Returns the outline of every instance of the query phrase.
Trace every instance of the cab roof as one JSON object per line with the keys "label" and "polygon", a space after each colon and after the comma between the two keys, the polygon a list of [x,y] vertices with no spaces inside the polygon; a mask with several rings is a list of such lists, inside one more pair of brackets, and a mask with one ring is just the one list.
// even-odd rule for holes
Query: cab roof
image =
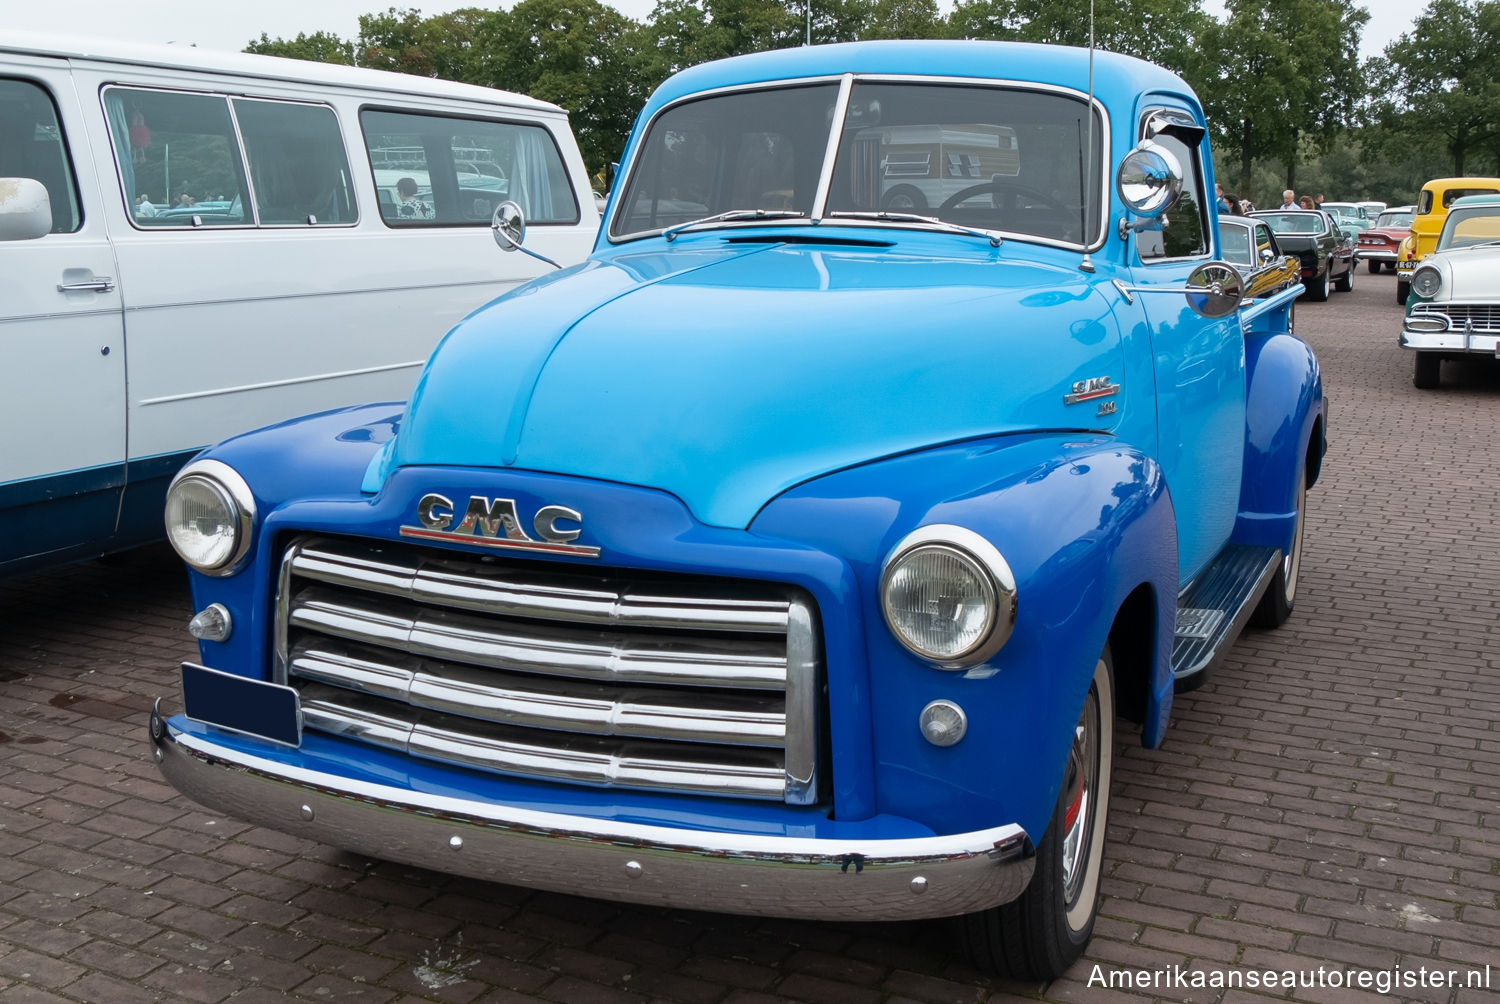
{"label": "cab roof", "polygon": [[[882,40],[807,46],[762,52],[699,64],[673,75],[658,88],[644,109],[647,115],[684,96],[730,86],[807,78],[830,78],[845,74],[972,78],[1049,84],[1089,91],[1089,49],[1036,43],[964,40]],[[1093,92],[1107,108],[1123,94],[1133,107],[1135,96],[1150,90],[1196,97],[1187,82],[1172,72],[1138,58],[1096,49],[1093,54]]]}

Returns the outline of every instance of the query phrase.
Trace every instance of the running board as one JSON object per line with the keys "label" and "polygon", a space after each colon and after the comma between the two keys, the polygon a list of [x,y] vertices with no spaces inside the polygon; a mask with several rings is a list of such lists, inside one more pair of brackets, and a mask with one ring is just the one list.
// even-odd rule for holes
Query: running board
{"label": "running board", "polygon": [[1176,691],[1190,690],[1204,682],[1207,673],[1239,635],[1271,582],[1282,559],[1281,549],[1265,546],[1229,545],[1179,594],[1172,659]]}

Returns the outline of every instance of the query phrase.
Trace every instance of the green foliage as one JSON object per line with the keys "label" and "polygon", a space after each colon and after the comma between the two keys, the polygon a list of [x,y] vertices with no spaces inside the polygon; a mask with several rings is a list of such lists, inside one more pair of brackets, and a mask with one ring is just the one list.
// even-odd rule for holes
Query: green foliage
{"label": "green foliage", "polygon": [[1481,152],[1489,166],[1498,170],[1495,157],[1500,140],[1500,3],[1493,0],[1432,0],[1412,29],[1386,48],[1385,56],[1392,86],[1377,107],[1378,120],[1389,129],[1414,139],[1440,143],[1450,155],[1453,175],[1465,174],[1470,153]]}
{"label": "green foliage", "polygon": [[257,41],[250,42],[245,48],[245,52],[346,65],[355,65],[355,48],[353,43],[345,41],[330,33],[320,31],[310,35],[299,33],[295,40],[271,39],[263,32]]}

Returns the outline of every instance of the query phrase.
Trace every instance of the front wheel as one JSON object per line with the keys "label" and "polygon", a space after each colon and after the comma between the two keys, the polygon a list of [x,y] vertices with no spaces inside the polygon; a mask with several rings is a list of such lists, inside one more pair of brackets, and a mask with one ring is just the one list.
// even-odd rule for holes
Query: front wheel
{"label": "front wheel", "polygon": [[1015,901],[959,918],[961,944],[975,966],[1009,978],[1026,981],[1050,981],[1062,975],[1082,954],[1092,934],[1100,903],[1100,883],[1112,771],[1115,704],[1109,647],[1101,653],[1073,735],[1059,795],[1047,831],[1038,848],[1033,876],[1027,890]]}
{"label": "front wheel", "polygon": [[1398,305],[1405,305],[1409,296],[1410,282],[1402,280],[1398,277],[1396,289],[1396,301]]}

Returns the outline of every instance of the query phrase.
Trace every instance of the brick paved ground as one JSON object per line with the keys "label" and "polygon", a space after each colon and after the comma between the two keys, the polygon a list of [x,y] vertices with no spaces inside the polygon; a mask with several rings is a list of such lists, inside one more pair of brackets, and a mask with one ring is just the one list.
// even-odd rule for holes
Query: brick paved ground
{"label": "brick paved ground", "polygon": [[1356,293],[1298,307],[1299,328],[1320,353],[1332,402],[1331,454],[1311,505],[1299,608],[1285,629],[1247,634],[1207,687],[1178,699],[1168,745],[1155,752],[1127,746],[1116,775],[1105,905],[1089,957],[1049,988],[996,984],[947,958],[942,925],[794,923],[628,907],[474,882],[364,859],[207,814],[159,781],[144,739],[150,699],[172,689],[175,663],[194,652],[182,627],[190,611],[179,568],[159,550],[0,587],[0,1002],[269,1001],[707,1001],[1180,1001],[1391,1001],[1368,991],[1105,990],[1090,977],[1128,969],[1455,968],[1491,965],[1491,989],[1401,990],[1399,998],[1472,1004],[1500,999],[1500,640],[1497,626],[1500,367],[1448,364],[1441,392],[1413,390],[1410,359],[1394,347],[1393,277],[1359,272]]}

